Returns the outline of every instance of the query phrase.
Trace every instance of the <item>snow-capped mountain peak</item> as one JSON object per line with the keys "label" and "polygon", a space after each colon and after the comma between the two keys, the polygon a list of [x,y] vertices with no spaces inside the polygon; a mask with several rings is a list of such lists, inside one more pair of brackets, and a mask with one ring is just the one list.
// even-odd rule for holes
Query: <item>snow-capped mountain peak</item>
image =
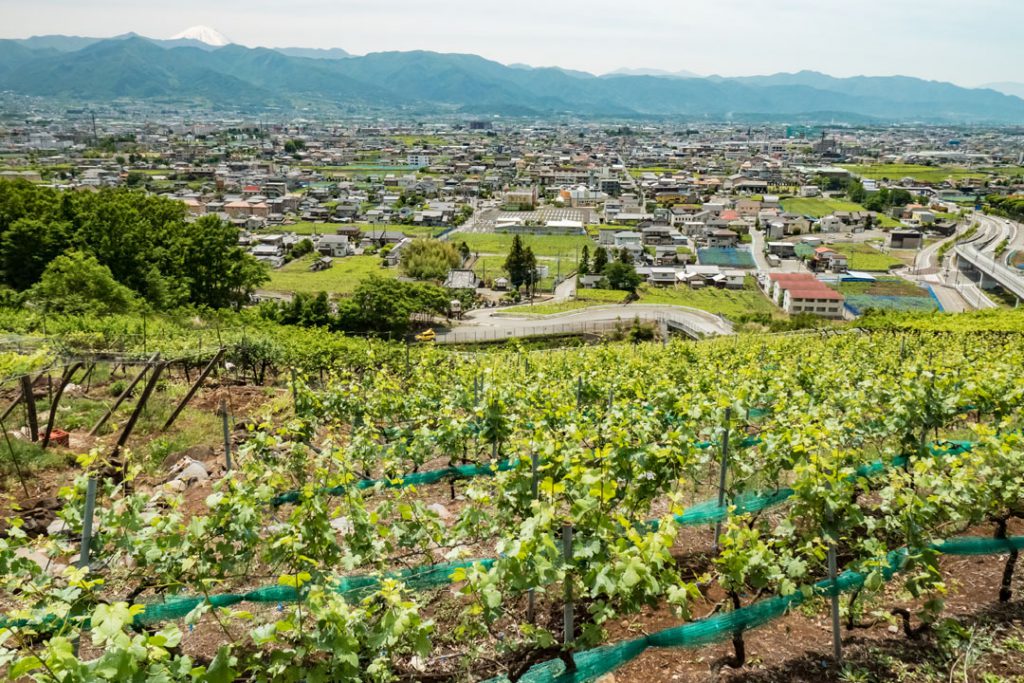
{"label": "snow-capped mountain peak", "polygon": [[194,40],[213,46],[219,47],[231,44],[231,41],[215,29],[205,26],[200,25],[191,27],[171,37],[171,40],[177,40],[181,39]]}

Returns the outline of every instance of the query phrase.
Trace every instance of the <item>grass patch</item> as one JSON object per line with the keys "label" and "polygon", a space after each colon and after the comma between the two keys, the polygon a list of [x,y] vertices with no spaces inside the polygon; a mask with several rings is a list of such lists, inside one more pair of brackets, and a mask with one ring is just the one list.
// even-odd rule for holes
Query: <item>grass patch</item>
{"label": "grass patch", "polygon": [[[65,465],[74,462],[74,457],[54,448],[43,450],[39,444],[26,441],[10,436],[10,448],[6,440],[0,438],[0,478],[4,490],[18,496],[22,493],[21,484],[17,475],[18,470],[28,480],[32,473],[53,467]],[[40,426],[40,433],[46,428],[43,422]],[[13,462],[17,461],[17,468]]]}
{"label": "grass patch", "polygon": [[[373,224],[357,223],[357,227],[364,232],[373,231],[397,231],[411,237],[431,237],[443,231],[444,227],[416,225],[392,224]],[[276,232],[280,226],[280,231],[287,232],[293,232],[299,235],[326,234],[335,234],[337,230],[343,224],[301,221],[291,225],[275,226],[268,228],[267,232]]]}
{"label": "grass patch", "polygon": [[842,242],[827,245],[832,249],[848,257],[848,268],[855,271],[886,272],[892,268],[903,265],[902,260],[881,252],[867,244],[859,243]]}
{"label": "grass patch", "polygon": [[311,272],[309,268],[315,256],[307,255],[271,272],[269,283],[263,288],[271,291],[315,293],[323,291],[333,294],[351,294],[358,284],[372,275],[387,277],[397,277],[399,272],[397,268],[385,268],[381,266],[382,261],[378,255],[362,256],[351,256],[334,260],[332,267],[318,272]]}
{"label": "grass patch", "polygon": [[910,177],[922,182],[933,183],[938,183],[949,179],[955,181],[966,179],[984,179],[987,175],[984,169],[970,169],[958,166],[944,166],[938,167],[907,164],[873,164],[871,165],[842,165],[842,167],[863,178],[878,180],[882,179],[899,180],[906,177]]}
{"label": "grass patch", "polygon": [[817,218],[831,214],[837,211],[864,211],[864,207],[854,202],[844,200],[819,198],[788,198],[781,201],[786,212]]}
{"label": "grass patch", "polygon": [[720,289],[711,287],[694,289],[681,285],[677,287],[655,287],[645,284],[637,291],[640,295],[640,303],[687,306],[727,317],[735,317],[746,314],[775,314],[779,311],[758,289],[752,276],[747,276],[743,290]]}
{"label": "grass patch", "polygon": [[[784,210],[791,213],[818,218],[835,213],[837,211],[867,211],[862,205],[846,200],[818,198],[789,198],[782,200]],[[878,223],[883,227],[899,227],[901,223],[888,216],[880,213],[876,215]]]}
{"label": "grass patch", "polygon": [[[584,245],[588,246],[592,254],[597,246],[589,236],[583,235],[520,235],[523,245],[531,248],[535,255],[556,257],[560,255],[565,259],[574,258],[578,250],[581,251]],[[482,254],[507,254],[511,247],[514,235],[505,233],[456,233],[450,236],[453,243],[466,242],[472,252],[478,252]]]}
{"label": "grass patch", "polygon": [[445,140],[443,137],[435,135],[393,135],[388,138],[409,147],[413,146],[434,145],[439,145],[444,144]]}
{"label": "grass patch", "polygon": [[843,295],[854,295],[863,294],[881,296],[897,296],[930,298],[927,291],[911,282],[897,277],[880,278],[875,282],[841,282],[836,287]]}
{"label": "grass patch", "polygon": [[[758,289],[752,277],[747,277],[743,290],[732,290],[707,287],[700,289],[692,289],[687,286],[671,287],[659,287],[644,284],[638,290],[638,303],[683,306],[694,308],[729,317],[736,317],[746,314],[779,314],[778,310]],[[568,312],[598,306],[623,303],[627,295],[624,291],[595,289],[577,289],[577,299],[568,302],[539,304],[522,308],[522,314],[543,315]]]}

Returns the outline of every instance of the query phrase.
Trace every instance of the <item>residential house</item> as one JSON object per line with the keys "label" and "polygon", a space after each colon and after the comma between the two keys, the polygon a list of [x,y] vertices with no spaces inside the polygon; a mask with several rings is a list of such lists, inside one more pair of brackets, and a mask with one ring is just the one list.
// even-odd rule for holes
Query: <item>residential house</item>
{"label": "residential house", "polygon": [[326,256],[335,257],[343,257],[349,255],[351,249],[348,236],[336,234],[323,234],[319,239],[316,246],[318,252]]}
{"label": "residential house", "polygon": [[918,249],[922,246],[923,240],[923,236],[921,232],[913,230],[894,230],[890,235],[890,247],[894,249]]}
{"label": "residential house", "polygon": [[771,298],[788,314],[809,313],[831,319],[842,319],[844,297],[838,292],[824,284],[811,274],[801,273],[774,273],[770,275],[771,287]]}
{"label": "residential house", "polygon": [[706,239],[707,246],[713,248],[722,248],[735,247],[738,243],[739,236],[734,231],[726,229],[717,229],[709,232]]}
{"label": "residential house", "polygon": [[614,234],[613,246],[617,248],[623,248],[631,246],[642,247],[643,241],[643,233],[632,231],[619,231]]}

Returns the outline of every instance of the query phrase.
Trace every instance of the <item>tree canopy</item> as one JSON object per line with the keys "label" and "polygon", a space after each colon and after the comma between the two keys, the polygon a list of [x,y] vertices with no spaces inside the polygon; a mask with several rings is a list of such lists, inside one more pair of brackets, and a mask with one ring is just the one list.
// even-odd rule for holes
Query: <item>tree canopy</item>
{"label": "tree canopy", "polygon": [[129,288],[157,308],[171,308],[187,304],[220,308],[241,303],[267,276],[265,267],[238,246],[238,229],[212,215],[188,222],[184,203],[127,189],[104,189],[97,192],[63,192],[20,181],[0,181],[0,282],[22,292],[39,282],[49,262],[71,249],[90,256],[109,270],[115,281]]}
{"label": "tree canopy", "polygon": [[643,279],[636,271],[633,265],[624,263],[620,261],[616,261],[607,265],[604,269],[604,275],[608,282],[609,287],[612,289],[634,292],[641,283]]}
{"label": "tree canopy", "polygon": [[536,282],[537,266],[536,258],[530,246],[524,248],[520,235],[515,235],[504,265],[505,269],[508,274],[511,285],[517,290],[524,285],[530,286]]}
{"label": "tree canopy", "polygon": [[459,267],[462,262],[462,257],[452,243],[429,239],[415,239],[403,249],[401,256],[401,268],[410,277],[423,280],[442,280],[451,269]]}
{"label": "tree canopy", "polygon": [[126,313],[136,306],[137,300],[132,290],[116,281],[109,268],[99,263],[95,257],[75,251],[57,257],[46,267],[39,282],[28,291],[28,299],[48,312],[84,315],[104,315]]}

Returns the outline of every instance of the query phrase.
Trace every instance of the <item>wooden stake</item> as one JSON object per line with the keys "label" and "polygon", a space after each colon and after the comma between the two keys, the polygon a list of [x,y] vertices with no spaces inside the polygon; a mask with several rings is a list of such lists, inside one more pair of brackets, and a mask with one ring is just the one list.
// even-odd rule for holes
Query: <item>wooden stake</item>
{"label": "wooden stake", "polygon": [[229,472],[232,468],[231,453],[231,444],[229,424],[229,419],[227,403],[226,399],[221,399],[220,408],[222,416],[226,468]]}
{"label": "wooden stake", "polygon": [[2,418],[0,418],[0,428],[3,432],[9,452],[12,463],[23,489],[26,499],[30,498],[30,494],[28,489],[26,480],[22,471],[13,447],[10,437],[4,424]]}
{"label": "wooden stake", "polygon": [[[531,453],[531,489],[532,499],[536,501],[538,494],[538,457],[535,451]],[[535,591],[532,587],[528,592],[527,620],[531,624],[535,624]]]}
{"label": "wooden stake", "polygon": [[153,368],[148,381],[132,414],[122,430],[111,454],[111,459],[116,458],[127,441],[130,436],[150,397],[166,365],[157,361]]}
{"label": "wooden stake", "polygon": [[83,521],[83,527],[81,540],[80,555],[78,566],[80,568],[87,568],[90,561],[90,550],[93,518],[95,509],[96,493],[97,482],[95,478],[89,477],[87,484],[87,493]]}
{"label": "wooden stake", "polygon": [[573,532],[571,524],[564,524],[562,530],[562,543],[563,559],[567,567],[567,571],[564,583],[563,628],[563,645],[568,646],[574,639],[574,608],[572,582],[568,569],[572,561],[572,548]]}
{"label": "wooden stake", "polygon": [[[725,415],[725,427],[722,438],[720,474],[719,482],[718,503],[718,508],[721,510],[725,508],[725,500],[728,464],[729,428],[731,417],[731,408],[726,408]],[[719,548],[719,544],[722,526],[722,520],[720,519],[716,522],[714,542],[714,547],[717,554]]]}
{"label": "wooden stake", "polygon": [[76,362],[69,367],[62,375],[61,382],[54,395],[50,407],[46,427],[41,446],[45,450],[49,444],[51,432],[54,426],[57,409],[61,398],[67,385],[70,381],[77,370],[82,367],[83,362]]}
{"label": "wooden stake", "polygon": [[839,593],[837,583],[837,562],[835,537],[830,540],[828,551],[828,567],[830,583],[832,631],[833,639],[833,654],[837,667],[842,665],[842,645],[840,625]]}
{"label": "wooden stake", "polygon": [[145,366],[131,382],[125,390],[118,396],[113,405],[106,412],[89,432],[89,436],[95,436],[113,413],[130,394],[131,392],[149,370],[151,366],[157,362],[159,355],[158,353],[150,357]]}
{"label": "wooden stake", "polygon": [[203,383],[216,366],[225,353],[225,349],[221,348],[205,367],[202,372],[176,407],[163,426],[161,431],[167,431],[190,401]]}
{"label": "wooden stake", "polygon": [[33,442],[37,441],[39,436],[38,431],[38,419],[34,395],[33,383],[30,377],[26,375],[21,377],[22,391],[22,395],[25,401],[28,425],[30,430],[30,435]]}

